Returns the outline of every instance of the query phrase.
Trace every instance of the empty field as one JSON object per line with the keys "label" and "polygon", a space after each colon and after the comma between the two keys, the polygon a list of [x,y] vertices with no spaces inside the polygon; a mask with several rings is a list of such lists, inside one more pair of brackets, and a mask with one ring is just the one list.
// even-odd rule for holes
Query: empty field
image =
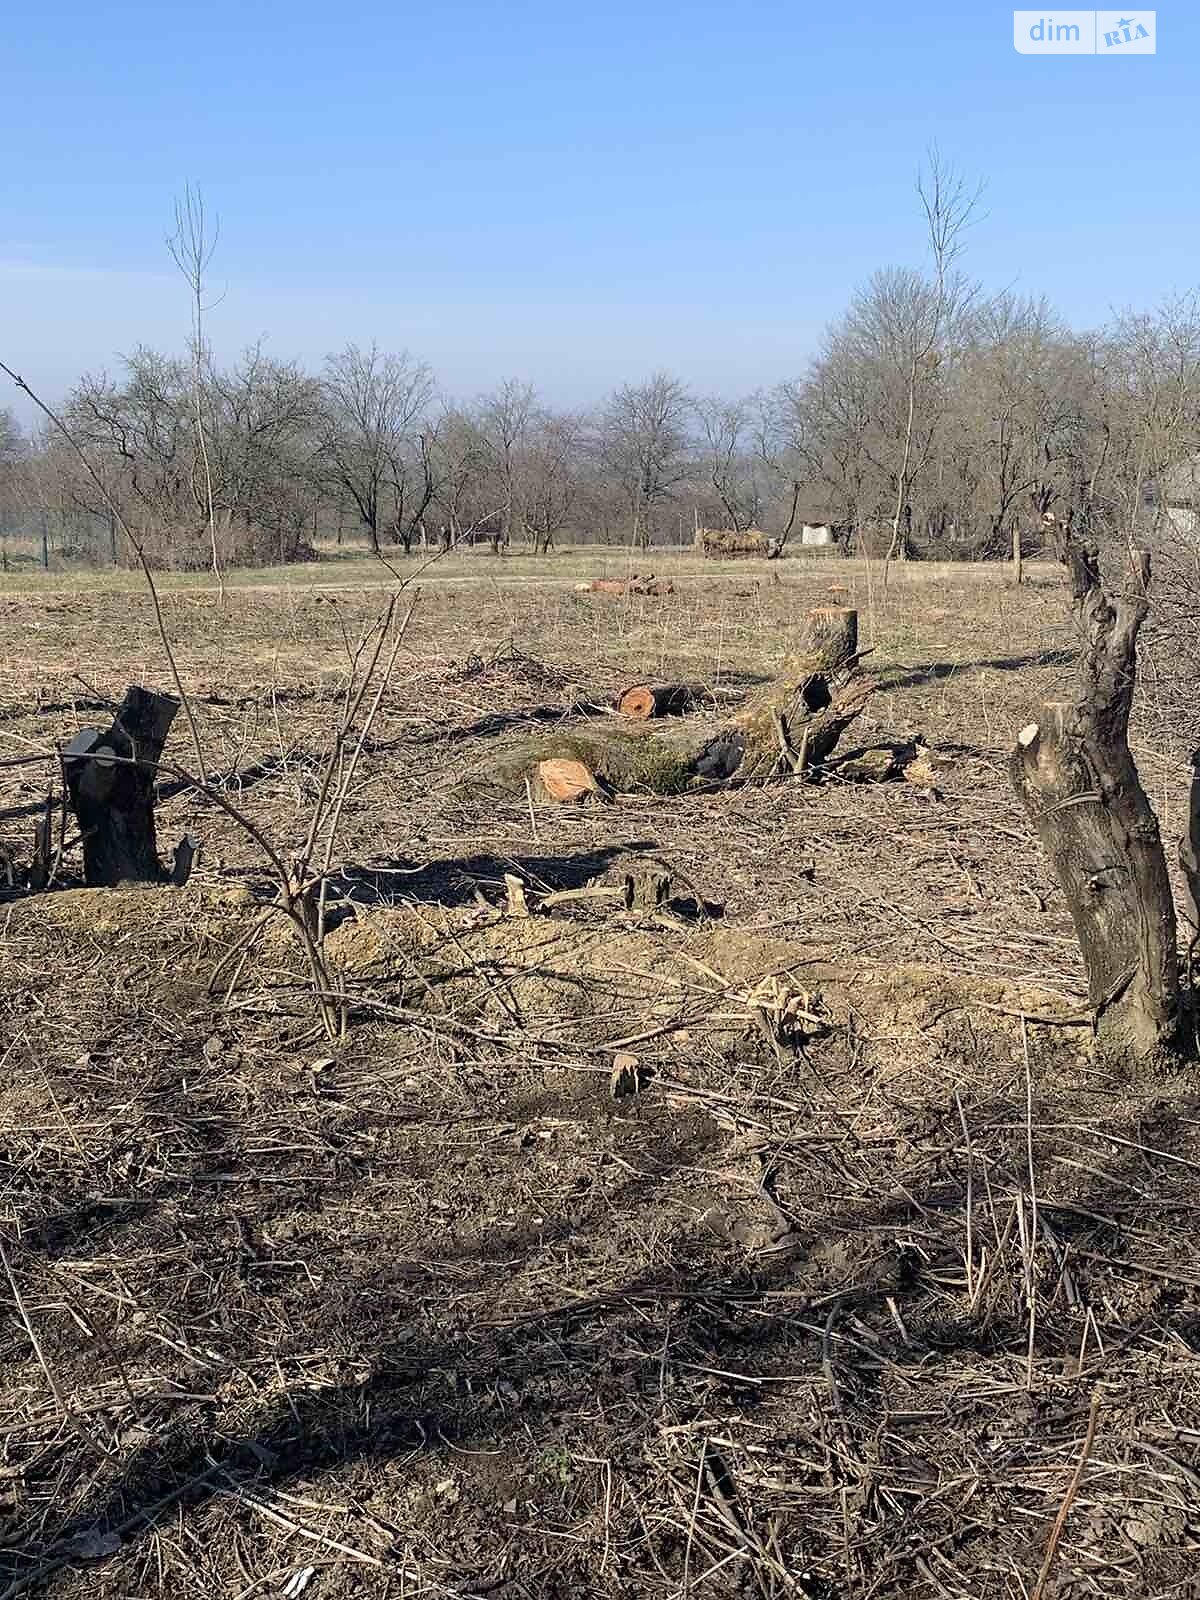
{"label": "empty field", "polygon": [[[0,1395],[5,1594],[276,1593],[300,1571],[325,1595],[1014,1595],[1031,1592],[1097,1401],[1088,1488],[1057,1554],[1057,1594],[1185,1594],[1199,1512],[1187,1457],[1197,1436],[1196,1105],[1192,1083],[1130,1079],[1088,1059],[1078,956],[1066,908],[1004,775],[1015,728],[1065,681],[1075,645],[1057,573],[1009,589],[998,569],[903,570],[887,585],[851,563],[712,571],[676,562],[673,596],[616,600],[571,589],[593,558],[519,573],[471,559],[424,581],[340,823],[326,948],[350,1021],[333,1045],[316,1024],[299,945],[282,922],[230,961],[273,891],[260,852],[218,806],[168,782],[159,807],[160,843],[191,830],[205,851],[185,889],[59,890],[7,906],[1,959],[7,1047],[0,1101],[9,1294]],[[601,697],[640,677],[702,681],[732,704],[771,674],[804,612],[833,589],[860,617],[879,687],[851,742],[924,737],[937,785],[808,783],[550,808],[461,783],[498,742],[552,728],[581,693]],[[164,584],[164,610],[217,788],[286,854],[302,847],[353,641],[381,596],[277,578],[218,599],[176,579]],[[105,715],[130,681],[168,687],[145,593],[103,581],[4,597],[0,722],[6,759],[41,750]],[[1148,701],[1133,742],[1168,832],[1182,825],[1189,766]],[[542,895],[615,883],[641,864],[671,873],[674,906],[647,918],[597,895],[535,910]],[[44,768],[6,767],[0,828],[17,855],[46,792]],[[510,915],[506,874],[523,882],[535,915]],[[634,1062],[620,1098],[609,1084],[617,1055]],[[168,754],[189,759],[180,718]]]}

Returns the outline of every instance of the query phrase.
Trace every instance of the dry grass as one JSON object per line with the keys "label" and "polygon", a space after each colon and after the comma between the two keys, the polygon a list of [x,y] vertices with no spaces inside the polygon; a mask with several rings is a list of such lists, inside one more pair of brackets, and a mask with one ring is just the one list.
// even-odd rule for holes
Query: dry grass
{"label": "dry grass", "polygon": [[[9,908],[0,960],[7,1047],[0,1111],[4,1212],[0,1595],[275,1594],[311,1566],[311,1595],[978,1597],[1032,1595],[1055,1531],[1044,1597],[1187,1595],[1200,1531],[1200,1277],[1191,1258],[1200,1122],[1192,1083],[1123,1081],[1087,1058],[1079,1028],[1021,1019],[1074,1014],[1080,975],[1068,917],[1003,777],[1008,748],[1030,705],[1061,683],[1072,644],[1060,593],[1047,576],[1013,592],[994,570],[910,569],[888,585],[853,563],[681,571],[675,596],[615,600],[572,593],[577,563],[538,581],[427,582],[346,812],[331,951],[356,1014],[346,1044],[331,1052],[316,1031],[298,952],[272,933],[225,999],[208,977],[254,915],[268,881],[242,833],[183,791],[163,799],[163,834],[200,833],[207,855],[185,892],[57,893]],[[455,782],[493,741],[556,719],[575,698],[653,676],[745,691],[771,673],[795,616],[838,586],[858,606],[882,681],[862,741],[921,732],[934,750],[940,800],[905,785],[794,787],[558,810],[463,795]],[[380,597],[274,585],[215,599],[172,580],[165,603],[215,771],[286,850],[302,842],[350,637]],[[15,756],[101,718],[129,680],[163,683],[143,596],[96,587],[69,596],[10,593],[1,605],[0,756]],[[586,900],[522,924],[501,917],[505,873],[519,872],[534,899],[649,859],[668,864],[687,901],[725,902],[724,918],[697,924],[695,904],[647,926]],[[1169,836],[1183,820],[1187,752],[1147,713],[1137,750]],[[23,854],[43,779],[9,768],[0,831]],[[613,1101],[608,1073],[618,1048],[638,1055],[643,1092]]]}

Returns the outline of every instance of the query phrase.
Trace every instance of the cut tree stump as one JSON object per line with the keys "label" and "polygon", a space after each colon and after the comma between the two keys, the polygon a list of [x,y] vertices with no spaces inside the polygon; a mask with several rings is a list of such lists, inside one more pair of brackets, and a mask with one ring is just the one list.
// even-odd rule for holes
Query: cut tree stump
{"label": "cut tree stump", "polygon": [[626,874],[623,879],[622,892],[626,910],[642,915],[652,915],[662,910],[671,899],[672,886],[669,874],[659,868],[643,867]]}
{"label": "cut tree stump", "polygon": [[582,799],[597,788],[596,780],[583,761],[568,759],[547,759],[538,763],[535,772],[537,787],[541,794],[552,801],[563,803]]}
{"label": "cut tree stump", "polygon": [[181,704],[174,697],[130,686],[107,733],[91,728],[81,730],[63,752],[64,770],[70,804],[83,837],[84,873],[86,885],[110,887],[127,882],[163,882],[165,876],[158,858],[154,814],[156,770],[168,733]]}
{"label": "cut tree stump", "polygon": [[799,644],[784,660],[778,676],[733,717],[721,723],[699,721],[681,729],[591,727],[523,740],[492,756],[464,780],[467,788],[489,786],[521,794],[527,782],[539,798],[559,798],[545,779],[545,768],[561,769],[564,799],[581,798],[584,775],[600,792],[674,794],[699,786],[767,782],[779,776],[813,770],[827,762],[843,733],[860,715],[875,688],[874,680],[859,670],[856,611],[825,606],[809,614]]}
{"label": "cut tree stump", "polygon": [[616,699],[616,709],[622,716],[635,720],[647,720],[669,716],[685,715],[708,698],[706,687],[700,684],[673,684],[663,685],[637,684],[623,691]]}
{"label": "cut tree stump", "polygon": [[1149,555],[1140,555],[1134,596],[1112,598],[1102,585],[1096,548],[1069,542],[1065,554],[1071,577],[1073,608],[1085,643],[1076,692],[1070,700],[1045,704],[1019,734],[1009,767],[1014,787],[1035,826],[1066,897],[1083,956],[1097,1040],[1117,1054],[1141,1060],[1171,1048],[1179,1029],[1180,1003],[1176,918],[1158,822],[1141,784],[1128,743],[1128,724],[1136,673],[1136,638],[1148,611]]}

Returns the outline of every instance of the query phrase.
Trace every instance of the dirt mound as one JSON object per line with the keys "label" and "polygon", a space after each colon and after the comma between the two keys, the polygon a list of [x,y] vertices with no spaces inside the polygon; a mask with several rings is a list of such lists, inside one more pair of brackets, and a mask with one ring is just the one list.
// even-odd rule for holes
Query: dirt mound
{"label": "dirt mound", "polygon": [[[560,1044],[596,1045],[648,1033],[658,1038],[699,1026],[724,1036],[751,1032],[798,995],[807,995],[829,1025],[921,1040],[941,1036],[968,1012],[977,1033],[1010,1035],[1019,1017],[1065,1019],[1070,1010],[1058,996],[992,979],[965,978],[930,967],[835,960],[818,944],[713,923],[692,931],[621,916],[512,916],[481,907],[402,904],[356,911],[327,936],[324,952],[351,1000],[367,1011],[385,995],[391,1006],[454,1024],[510,1031],[521,1028]],[[295,988],[303,965],[296,930],[284,917],[271,917],[247,889],[157,888],[67,891],[18,902],[6,914],[0,969],[63,964],[81,943],[113,973],[158,963],[167,982],[186,974],[201,982],[235,943],[260,925],[239,982],[242,989]],[[1073,1048],[1074,1033],[1066,1029],[1060,1043]]]}
{"label": "dirt mound", "polygon": [[[985,1039],[1000,1039],[1007,1058],[1020,1017],[1067,1018],[1069,1010],[1059,997],[995,980],[965,979],[934,968],[834,961],[818,944],[716,925],[690,933],[610,918],[512,917],[471,909],[399,907],[373,911],[336,930],[326,943],[330,964],[344,976],[349,992],[402,994],[404,1005],[431,1018],[503,1034],[520,1027],[544,1042],[612,1049],[704,1031],[709,1043],[786,1030],[789,1017],[804,1011],[813,1029],[858,1027],[865,1036],[908,1040],[904,1070],[925,1071],[939,1041],[969,1014],[979,1049]],[[1055,1034],[1057,1049],[1076,1059],[1076,1033],[1068,1028]]]}

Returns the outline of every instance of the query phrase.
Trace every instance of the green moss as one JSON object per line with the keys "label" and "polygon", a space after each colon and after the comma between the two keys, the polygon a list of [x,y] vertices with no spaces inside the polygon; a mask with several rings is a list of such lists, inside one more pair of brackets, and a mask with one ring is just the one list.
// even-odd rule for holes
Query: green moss
{"label": "green moss", "polygon": [[527,780],[533,781],[538,763],[549,760],[576,760],[618,792],[646,792],[663,795],[680,793],[689,786],[695,759],[711,734],[672,735],[605,729],[558,733],[522,739],[495,754],[476,773],[467,775],[467,787],[483,781],[508,792],[522,793]]}

